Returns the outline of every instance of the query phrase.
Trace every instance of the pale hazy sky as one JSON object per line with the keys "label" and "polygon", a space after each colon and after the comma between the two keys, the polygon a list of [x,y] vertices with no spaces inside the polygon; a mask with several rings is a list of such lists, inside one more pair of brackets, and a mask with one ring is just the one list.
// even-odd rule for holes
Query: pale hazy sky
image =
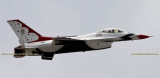
{"label": "pale hazy sky", "polygon": [[154,37],[142,40],[121,42],[113,43],[112,48],[108,49],[93,51],[74,53],[62,54],[56,55],[52,61],[41,60],[41,56],[33,57],[25,57],[21,59],[17,59],[12,56],[6,56],[0,55],[0,77],[3,78],[66,78],[160,78],[160,55],[131,55],[131,53],[160,53],[160,16],[160,0],[0,0],[0,34],[1,38],[0,43],[0,53],[14,53],[14,47],[19,46],[18,39],[9,25],[6,21],[14,19],[19,19],[41,34],[47,36],[64,36],[81,35],[94,32],[103,29],[111,27],[114,28],[119,28],[129,32],[154,36]]}

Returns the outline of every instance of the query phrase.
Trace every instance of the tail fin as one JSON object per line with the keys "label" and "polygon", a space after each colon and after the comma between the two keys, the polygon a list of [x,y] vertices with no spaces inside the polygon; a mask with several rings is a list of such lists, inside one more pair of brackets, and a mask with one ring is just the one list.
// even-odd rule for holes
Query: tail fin
{"label": "tail fin", "polygon": [[44,37],[42,36],[38,33],[29,27],[19,20],[10,20],[8,21],[7,21],[10,25],[13,30],[19,39],[20,44],[29,43],[40,41],[51,40],[54,38],[48,37]]}

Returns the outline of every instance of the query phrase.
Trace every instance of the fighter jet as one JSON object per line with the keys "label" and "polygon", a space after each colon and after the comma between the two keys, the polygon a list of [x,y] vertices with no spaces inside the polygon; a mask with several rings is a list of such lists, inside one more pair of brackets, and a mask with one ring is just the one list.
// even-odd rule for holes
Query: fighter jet
{"label": "fighter jet", "polygon": [[148,38],[151,37],[146,35],[142,35],[126,32],[120,29],[114,28],[108,28],[92,33],[84,35],[76,36],[54,37],[49,37],[43,36],[38,33],[25,24],[19,20],[10,20],[6,22],[8,22],[15,33],[19,39],[20,46],[14,48],[14,57],[17,58],[21,58],[25,56],[41,56],[42,59],[47,60],[52,60],[55,54],[69,53],[74,52],[82,52],[94,50],[98,50],[111,48],[111,44],[114,42],[122,41],[137,40]]}

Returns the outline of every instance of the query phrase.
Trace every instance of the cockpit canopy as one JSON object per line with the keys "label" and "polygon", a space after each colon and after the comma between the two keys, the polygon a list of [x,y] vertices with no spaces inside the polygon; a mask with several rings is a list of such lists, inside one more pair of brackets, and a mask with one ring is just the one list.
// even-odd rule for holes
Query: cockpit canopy
{"label": "cockpit canopy", "polygon": [[102,30],[99,32],[106,33],[120,33],[125,32],[119,29],[113,28],[109,28],[107,29]]}

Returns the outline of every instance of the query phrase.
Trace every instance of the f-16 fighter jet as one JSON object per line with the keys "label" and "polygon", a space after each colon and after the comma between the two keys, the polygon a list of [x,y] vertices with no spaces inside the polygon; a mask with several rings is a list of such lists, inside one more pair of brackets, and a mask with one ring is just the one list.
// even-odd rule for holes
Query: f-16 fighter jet
{"label": "f-16 fighter jet", "polygon": [[20,58],[26,56],[41,56],[42,58],[43,59],[48,60],[52,60],[55,54],[69,53],[74,52],[82,52],[94,50],[99,50],[104,49],[111,48],[111,44],[114,42],[122,41],[137,40],[148,38],[151,37],[146,35],[142,35],[126,32],[125,31],[115,28],[109,28],[105,29],[92,33],[84,35],[76,36],[55,37],[48,37],[40,35],[39,33],[35,31],[25,24],[19,20],[10,20],[6,22],[8,22],[15,33],[19,39],[20,46],[14,48],[15,52],[14,57],[16,58]]}

